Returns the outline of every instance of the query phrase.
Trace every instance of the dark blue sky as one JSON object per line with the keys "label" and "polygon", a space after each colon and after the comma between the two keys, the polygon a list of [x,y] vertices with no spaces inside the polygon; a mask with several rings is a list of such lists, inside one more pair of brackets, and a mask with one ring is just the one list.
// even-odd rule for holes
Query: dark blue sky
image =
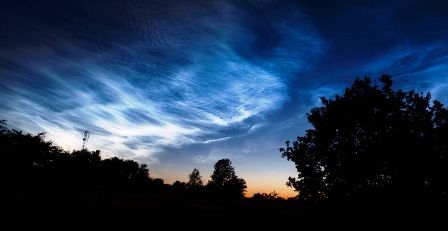
{"label": "dark blue sky", "polygon": [[45,131],[48,138],[67,150],[81,149],[83,131],[88,129],[91,133],[87,148],[100,149],[105,157],[118,156],[148,163],[151,176],[164,178],[169,184],[175,180],[185,181],[193,168],[198,168],[206,181],[212,172],[214,163],[221,158],[231,158],[238,175],[247,181],[249,193],[274,191],[290,196],[293,189],[286,189],[287,177],[297,175],[292,163],[281,158],[278,149],[283,146],[285,140],[292,140],[308,128],[305,113],[319,104],[319,96],[331,96],[342,91],[357,77],[369,76],[376,79],[382,73],[392,74],[396,87],[432,93],[433,98],[448,104],[448,1],[304,1],[99,1],[0,1],[0,115],[13,127],[33,133]]}

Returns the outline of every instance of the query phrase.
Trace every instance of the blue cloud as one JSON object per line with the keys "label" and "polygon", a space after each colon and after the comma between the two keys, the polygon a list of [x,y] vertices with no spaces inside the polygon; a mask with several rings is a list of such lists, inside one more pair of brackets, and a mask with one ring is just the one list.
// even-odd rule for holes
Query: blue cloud
{"label": "blue cloud", "polygon": [[[75,149],[81,146],[82,131],[88,130],[92,133],[88,146],[92,149],[100,149],[106,154],[157,162],[159,158],[155,156],[168,149],[197,144],[214,144],[253,133],[263,122],[264,116],[281,108],[288,97],[288,83],[294,74],[304,69],[307,63],[319,56],[321,49],[320,39],[307,20],[296,8],[283,7],[272,13],[254,11],[249,14],[231,3],[223,1],[205,4],[187,3],[186,10],[162,4],[161,8],[169,11],[168,16],[160,13],[142,11],[141,6],[125,3],[121,13],[127,17],[119,20],[107,15],[91,16],[87,11],[87,18],[91,17],[93,25],[88,25],[84,19],[63,18],[62,22],[79,27],[82,33],[66,31],[57,23],[44,24],[39,19],[34,23],[26,21],[36,32],[36,40],[24,50],[11,48],[0,57],[12,66],[1,73],[4,80],[0,86],[9,90],[0,94],[3,100],[5,119],[22,129],[34,131],[46,131],[48,137],[67,149]],[[92,43],[95,25],[100,28],[101,34],[98,40],[108,43],[104,45]],[[102,37],[116,32],[115,26],[122,29],[118,37],[107,38]],[[268,16],[254,27],[253,20],[259,18],[261,13]],[[65,33],[76,33],[67,38]],[[130,33],[122,37],[123,31]],[[25,33],[19,29],[16,33]],[[87,31],[90,35],[84,36]]]}

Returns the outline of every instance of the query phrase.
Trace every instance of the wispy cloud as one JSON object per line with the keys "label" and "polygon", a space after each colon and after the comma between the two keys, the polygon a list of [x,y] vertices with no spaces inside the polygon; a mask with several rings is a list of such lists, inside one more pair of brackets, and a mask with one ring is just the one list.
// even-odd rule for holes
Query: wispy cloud
{"label": "wispy cloud", "polygon": [[368,63],[364,69],[366,73],[372,73],[376,75],[384,73],[391,74],[396,82],[396,87],[408,90],[413,90],[425,92],[431,92],[434,99],[438,99],[446,103],[448,102],[447,96],[442,89],[447,89],[446,82],[448,82],[448,48],[444,39],[440,41],[435,41],[431,44],[398,46],[398,47],[387,52],[386,55],[378,57],[375,61]]}
{"label": "wispy cloud", "polygon": [[214,151],[213,152],[203,155],[199,155],[193,156],[193,162],[195,163],[202,164],[206,163],[208,164],[212,164],[219,160],[220,159],[224,158],[228,158],[228,156],[225,156],[223,153]]}
{"label": "wispy cloud", "polygon": [[222,137],[224,138],[210,139],[203,142],[205,144],[224,141],[231,139],[233,137]]}
{"label": "wispy cloud", "polygon": [[[82,132],[88,130],[92,133],[87,148],[101,150],[107,155],[118,155],[129,158],[143,158],[156,162],[155,154],[169,148],[198,143],[210,144],[233,138],[228,131],[235,127],[247,127],[244,132],[253,133],[263,123],[257,119],[280,108],[288,97],[288,83],[293,75],[306,67],[306,63],[321,53],[321,41],[304,16],[295,9],[285,8],[271,14],[261,24],[253,25],[253,18],[261,19],[256,10],[249,14],[230,3],[223,1],[203,5],[188,3],[183,10],[164,5],[169,15],[160,14],[140,5],[124,4],[122,14],[126,15],[123,22],[113,20],[112,24],[127,31],[131,35],[118,38],[113,37],[105,43],[91,41],[94,37],[85,38],[78,34],[68,37],[59,28],[32,23],[27,26],[39,32],[35,34],[36,44],[23,49],[10,49],[0,55],[3,64],[7,66],[1,73],[2,81],[0,87],[7,90],[0,92],[3,114],[10,123],[28,131],[46,131],[48,138],[67,149],[79,149],[82,143]],[[214,155],[196,157],[199,162],[212,159]],[[102,25],[107,34],[115,32],[115,28]],[[271,45],[261,47],[258,38]],[[93,22],[101,21],[94,17]],[[81,20],[72,23],[85,23]],[[297,23],[302,18],[304,23]],[[19,29],[15,32],[25,33]],[[148,13],[140,10],[148,9]]]}
{"label": "wispy cloud", "polygon": [[[444,39],[428,44],[420,44],[422,45],[407,43],[397,45],[390,49],[385,49],[376,56],[350,68],[337,73],[325,73],[317,83],[297,91],[303,96],[309,98],[310,107],[321,106],[320,97],[333,97],[337,94],[342,94],[345,88],[349,86],[353,81],[355,77],[362,78],[366,76],[370,77],[375,82],[381,74],[390,74],[393,78],[395,87],[405,90],[413,90],[425,92],[431,92],[434,99],[438,99],[444,102],[448,102],[447,96],[444,92],[448,78],[448,48]],[[332,78],[326,78],[328,74]]]}

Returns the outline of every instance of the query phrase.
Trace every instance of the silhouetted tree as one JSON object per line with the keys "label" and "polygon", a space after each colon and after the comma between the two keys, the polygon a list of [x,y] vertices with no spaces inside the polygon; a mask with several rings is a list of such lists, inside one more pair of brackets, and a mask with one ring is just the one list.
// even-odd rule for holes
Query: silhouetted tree
{"label": "silhouetted tree", "polygon": [[273,192],[267,193],[255,193],[252,198],[252,199],[256,200],[269,201],[283,200],[283,198],[279,196],[279,194],[274,191]]}
{"label": "silhouetted tree", "polygon": [[42,183],[42,179],[48,181],[48,172],[58,159],[61,156],[68,155],[60,147],[53,145],[52,142],[44,140],[46,134],[42,133],[35,135],[12,129],[8,129],[6,126],[6,121],[2,120],[0,124],[0,179],[5,189],[16,189],[24,187],[36,186]]}
{"label": "silhouetted tree", "polygon": [[68,153],[59,147],[54,145],[52,141],[45,141],[45,134],[41,133],[34,135],[7,128],[6,121],[2,120],[0,123],[0,179],[3,183],[4,188],[17,189],[20,187],[33,187],[50,191],[53,189],[69,188],[70,190],[77,189],[97,190],[98,188],[137,187],[143,187],[148,185],[150,179],[147,165],[138,163],[134,161],[120,159],[116,157],[109,159],[102,160],[100,154],[100,150],[90,151],[86,149],[78,150]]}
{"label": "silhouetted tree", "polygon": [[150,184],[153,189],[156,189],[160,191],[161,190],[165,189],[165,185],[166,187],[164,180],[161,178],[151,178]]}
{"label": "silhouetted tree", "polygon": [[286,141],[286,147],[280,149],[281,156],[294,163],[298,172],[298,178],[290,177],[287,184],[298,191],[300,199],[311,201],[330,199],[382,198],[387,199],[421,199],[446,200],[448,195],[448,112],[439,101],[430,102],[430,93],[426,94],[392,89],[392,78],[384,74],[380,79],[382,86],[372,85],[370,78],[356,79],[351,87],[347,88],[342,96],[336,95],[334,99],[321,98],[323,106],[313,108],[307,117],[313,128],[306,131],[305,135],[299,137],[293,142]]}
{"label": "silhouetted tree", "polygon": [[110,186],[119,187],[127,186],[136,187],[144,185],[149,183],[149,171],[146,164],[140,164],[132,160],[126,160],[116,157],[111,158],[103,160],[102,163],[102,176],[103,182]]}
{"label": "silhouetted tree", "polygon": [[187,184],[184,182],[182,182],[178,180],[176,180],[172,185],[173,190],[176,192],[183,193],[185,192],[187,188]]}
{"label": "silhouetted tree", "polygon": [[0,120],[0,135],[1,135],[8,131],[7,127],[6,126],[6,120]]}
{"label": "silhouetted tree", "polygon": [[228,197],[233,198],[240,198],[244,197],[244,193],[247,187],[245,180],[236,176],[235,170],[233,166],[232,167],[232,162],[228,159],[220,159],[215,163],[214,167],[214,171],[211,178],[207,184],[208,188],[216,191],[223,194]]}
{"label": "silhouetted tree", "polygon": [[189,180],[187,184],[190,188],[193,187],[202,187],[204,184],[201,176],[199,170],[195,168],[188,176]]}

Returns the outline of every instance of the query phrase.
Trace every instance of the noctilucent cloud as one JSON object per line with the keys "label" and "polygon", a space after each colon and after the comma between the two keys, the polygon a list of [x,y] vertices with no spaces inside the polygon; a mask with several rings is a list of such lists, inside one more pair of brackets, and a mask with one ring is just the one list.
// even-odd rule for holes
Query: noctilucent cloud
{"label": "noctilucent cloud", "polygon": [[256,192],[276,192],[283,196],[292,196],[296,193],[285,185],[288,177],[298,175],[292,163],[281,158],[279,150],[286,140],[292,140],[310,127],[305,116],[312,107],[320,105],[319,96],[331,97],[341,92],[357,77],[369,76],[376,79],[382,73],[392,74],[396,87],[432,93],[433,98],[448,104],[448,1],[442,1],[303,1],[121,1],[117,0],[97,1],[7,1],[0,2],[0,119],[5,119],[11,127],[33,133],[46,132],[46,137],[66,150],[81,149],[84,130],[91,133],[86,147],[91,150],[101,149],[103,157],[117,156],[147,163],[152,177],[160,177],[170,184],[176,180],[185,181],[195,167],[207,181],[213,170],[213,163],[222,158],[230,158],[238,176],[246,180],[248,187],[247,197]]}

